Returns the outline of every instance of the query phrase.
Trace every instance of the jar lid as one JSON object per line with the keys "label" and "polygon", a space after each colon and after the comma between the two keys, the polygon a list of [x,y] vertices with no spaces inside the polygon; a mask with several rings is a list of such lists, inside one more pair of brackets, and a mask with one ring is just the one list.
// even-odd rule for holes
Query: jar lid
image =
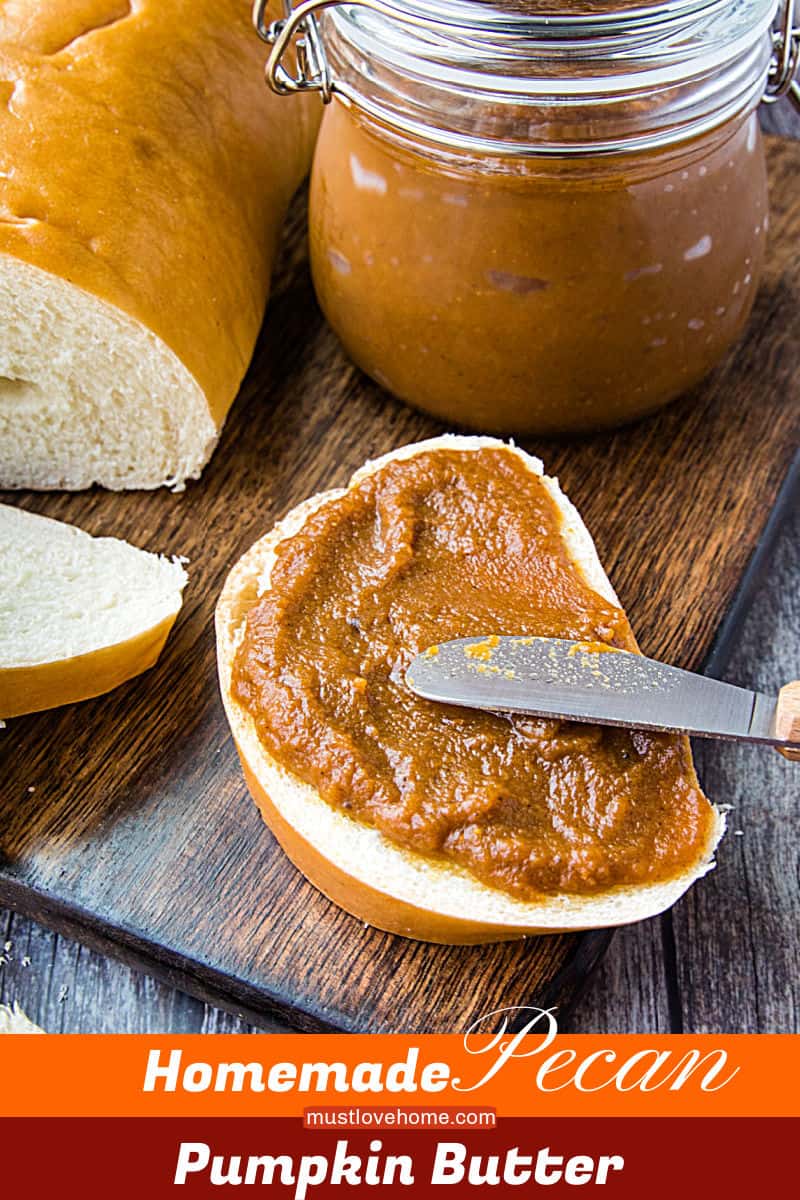
{"label": "jar lid", "polygon": [[725,6],[730,0],[669,0],[665,3],[646,3],[641,0],[573,0],[568,7],[556,0],[426,0],[389,0],[389,7],[395,8],[399,15],[412,13],[444,26],[503,29],[511,33],[534,20],[545,22],[555,30],[561,32],[574,31],[582,36],[602,28],[626,26],[629,33],[655,25],[662,26],[676,20]]}
{"label": "jar lid", "polygon": [[[268,74],[280,92],[316,87],[327,101],[334,95],[387,127],[459,152],[537,155],[620,153],[687,140],[752,109],[764,93],[773,60],[772,24],[780,0],[667,0],[659,5],[641,0],[575,0],[568,6],[555,0],[305,0],[298,11],[306,39],[297,45],[305,65],[300,80],[274,76],[295,25],[290,18],[276,26]],[[319,11],[319,28],[310,14]]]}
{"label": "jar lid", "polygon": [[576,0],[567,10],[555,0],[338,0],[319,0],[332,22],[350,30],[356,39],[373,37],[376,57],[400,55],[429,62],[434,69],[452,62],[488,71],[492,60],[507,59],[516,64],[510,71],[501,66],[499,76],[520,75],[530,77],[547,68],[547,59],[570,59],[572,73],[580,71],[582,62],[600,66],[614,56],[617,61],[609,66],[614,75],[627,64],[637,73],[646,62],[681,59],[689,66],[700,57],[710,57],[722,65],[741,42],[757,38],[772,23],[779,0],[668,0],[660,5],[639,0]]}

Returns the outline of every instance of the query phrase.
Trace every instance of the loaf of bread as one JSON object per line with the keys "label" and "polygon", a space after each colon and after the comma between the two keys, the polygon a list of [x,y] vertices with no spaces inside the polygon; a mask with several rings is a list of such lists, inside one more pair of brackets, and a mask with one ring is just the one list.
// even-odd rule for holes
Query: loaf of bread
{"label": "loaf of bread", "polygon": [[252,354],[266,301],[278,234],[291,195],[308,169],[319,109],[312,96],[284,102],[268,91],[263,78],[264,49],[251,25],[249,0],[8,0],[0,10],[0,488],[153,488],[197,477],[210,456]]}
{"label": "loaf of bread", "polygon": [[[260,738],[255,720],[233,693],[233,675],[236,653],[244,638],[248,613],[269,590],[277,548],[286,540],[300,536],[323,507],[346,494],[335,490],[311,498],[290,512],[273,530],[254,544],[232,569],[218,603],[216,617],[218,660],[222,697],[249,788],[264,818],[291,860],[319,890],[361,920],[384,930],[419,939],[447,943],[490,942],[541,933],[620,925],[652,916],[673,904],[697,878],[709,871],[716,845],[725,827],[720,811],[710,809],[707,835],[695,860],[670,878],[618,885],[583,894],[556,892],[527,901],[486,884],[458,864],[415,852],[350,814],[345,808],[329,804],[312,785],[275,758]],[[616,608],[620,606],[582,519],[554,479],[544,476],[541,462],[514,448],[505,446],[542,482],[560,513],[562,547],[593,591]],[[473,451],[505,445],[491,438],[449,436],[405,447],[365,466],[350,480],[351,489],[395,458],[407,458],[437,449]],[[698,787],[687,744],[683,785]]]}
{"label": "loaf of bread", "polygon": [[186,574],[180,562],[142,551],[117,538],[91,536],[77,527],[0,504],[0,718],[8,718],[101,695],[155,664],[181,607]]}

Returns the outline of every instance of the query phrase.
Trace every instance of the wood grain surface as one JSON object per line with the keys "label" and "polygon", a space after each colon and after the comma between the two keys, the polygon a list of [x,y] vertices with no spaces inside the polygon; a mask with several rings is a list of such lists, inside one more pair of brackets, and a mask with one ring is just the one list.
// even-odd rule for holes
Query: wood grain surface
{"label": "wood grain surface", "polygon": [[[256,361],[205,479],[181,495],[16,496],[15,502],[151,548],[188,554],[193,561],[186,606],[163,660],[151,674],[98,701],[13,722],[0,750],[0,897],[11,904],[166,975],[190,990],[255,1014],[262,1021],[286,1011],[299,1028],[452,1029],[499,1004],[568,997],[606,942],[602,937],[557,937],[497,947],[451,949],[416,945],[369,930],[333,908],[297,877],[260,824],[240,779],[216,692],[210,613],[227,567],[270,523],[304,495],[343,480],[366,457],[439,429],[388,398],[346,363],[314,307],[301,250],[302,215],[298,210],[283,273]],[[771,146],[773,229],[769,267],[748,336],[708,385],[655,419],[630,430],[567,444],[526,442],[556,472],[584,515],[647,652],[693,668],[702,664],[763,529],[798,436],[797,377],[800,349],[790,317],[800,289],[797,255],[800,205],[791,192],[800,160],[796,146]]]}
{"label": "wood grain surface", "polygon": [[[732,805],[731,832],[719,848],[717,869],[700,889],[692,889],[668,915],[620,930],[572,1011],[559,1010],[560,1027],[576,1032],[727,1032],[800,1033],[800,880],[798,876],[800,765],[782,762],[777,755],[720,742],[701,742],[695,748],[702,781],[709,794]],[[15,913],[0,911],[0,1003],[16,1003],[48,1032],[180,1033],[259,1032],[264,1029],[193,997]],[[755,602],[740,628],[738,643],[725,674],[732,682],[768,690],[788,674],[800,673],[800,511],[796,508],[782,531]],[[701,936],[697,932],[700,919],[709,921]]]}
{"label": "wood grain surface", "polygon": [[[617,932],[612,946],[567,1023],[576,1032],[800,1033],[800,764],[787,763],[778,755],[735,744],[696,742],[695,759],[704,787],[721,803],[730,804],[729,832],[718,849],[716,870],[666,915]],[[795,507],[779,540],[764,586],[760,587],[724,676],[733,683],[773,693],[783,679],[800,676],[800,508]]]}

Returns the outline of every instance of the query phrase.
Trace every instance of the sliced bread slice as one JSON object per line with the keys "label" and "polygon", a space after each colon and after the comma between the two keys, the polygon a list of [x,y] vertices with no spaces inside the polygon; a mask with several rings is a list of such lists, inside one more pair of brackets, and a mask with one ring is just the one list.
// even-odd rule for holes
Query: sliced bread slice
{"label": "sliced bread slice", "polygon": [[[319,494],[296,507],[240,559],[228,577],[216,611],[218,662],[222,696],[248,786],[264,818],[290,859],[322,893],[364,922],[407,937],[443,943],[475,943],[507,940],[538,934],[626,924],[652,916],[673,905],[692,883],[712,868],[714,850],[724,830],[724,815],[713,807],[707,838],[696,860],[671,879],[620,885],[589,894],[554,893],[526,902],[487,885],[456,864],[426,857],[389,840],[384,834],[328,803],[314,788],[275,759],[261,742],[253,716],[233,697],[232,678],[236,652],[244,636],[247,614],[270,588],[272,571],[279,543],[298,535],[317,510],[343,496],[343,489]],[[393,459],[407,458],[439,448],[475,451],[498,446],[519,457],[549,492],[561,515],[560,535],[567,552],[593,590],[616,606],[620,605],[600,562],[588,530],[556,480],[545,475],[540,461],[494,438],[447,436],[404,447],[362,467],[349,482],[351,488]],[[691,783],[697,783],[687,745],[687,775]]]}
{"label": "sliced bread slice", "polygon": [[93,537],[76,527],[10,506],[0,505],[0,718],[8,718],[89,698],[106,692],[155,664],[180,609],[187,576],[180,562],[143,551],[117,538]]}

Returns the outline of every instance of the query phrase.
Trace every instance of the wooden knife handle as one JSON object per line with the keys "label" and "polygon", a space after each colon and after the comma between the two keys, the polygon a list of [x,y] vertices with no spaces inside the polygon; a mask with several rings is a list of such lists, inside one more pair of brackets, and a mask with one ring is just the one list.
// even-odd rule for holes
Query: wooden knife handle
{"label": "wooden knife handle", "polygon": [[781,690],[778,697],[775,723],[776,733],[779,738],[798,743],[797,747],[780,747],[779,752],[788,759],[800,762],[800,680],[786,684]]}

